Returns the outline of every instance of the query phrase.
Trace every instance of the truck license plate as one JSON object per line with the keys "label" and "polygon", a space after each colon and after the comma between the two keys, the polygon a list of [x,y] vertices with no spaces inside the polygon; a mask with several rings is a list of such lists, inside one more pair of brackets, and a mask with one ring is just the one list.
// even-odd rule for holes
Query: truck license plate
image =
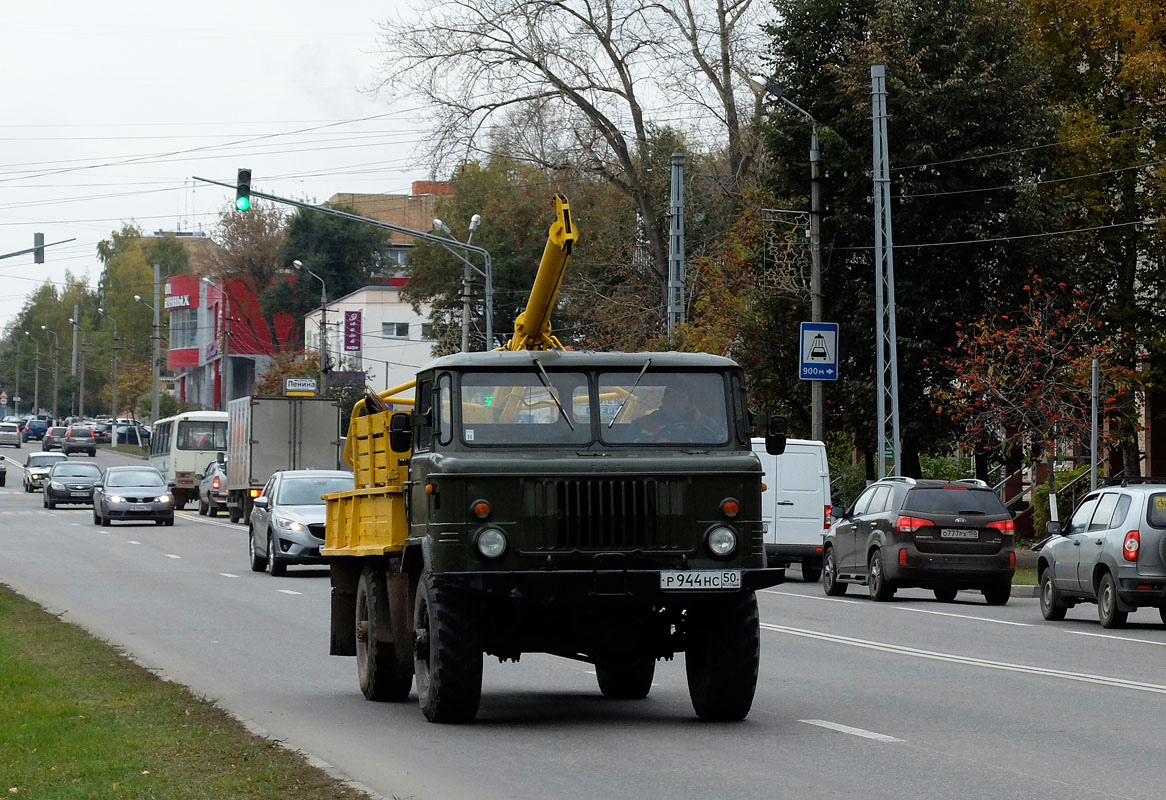
{"label": "truck license plate", "polygon": [[712,590],[739,589],[741,585],[741,570],[724,570],[722,571],[661,571],[660,576],[660,588],[667,590]]}
{"label": "truck license plate", "polygon": [[940,537],[946,539],[953,539],[974,540],[979,538],[979,534],[978,530],[957,529],[941,529],[940,533]]}

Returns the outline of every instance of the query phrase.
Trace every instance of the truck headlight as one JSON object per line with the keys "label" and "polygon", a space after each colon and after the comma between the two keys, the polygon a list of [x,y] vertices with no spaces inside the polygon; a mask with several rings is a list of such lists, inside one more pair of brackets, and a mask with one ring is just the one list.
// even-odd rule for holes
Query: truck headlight
{"label": "truck headlight", "polygon": [[729,556],[734,552],[737,545],[737,537],[735,532],[730,528],[723,526],[715,526],[709,530],[705,537],[709,550],[716,556],[724,558]]}
{"label": "truck headlight", "polygon": [[484,557],[492,559],[500,557],[506,551],[507,543],[505,534],[497,528],[484,528],[477,534],[475,542],[478,550]]}

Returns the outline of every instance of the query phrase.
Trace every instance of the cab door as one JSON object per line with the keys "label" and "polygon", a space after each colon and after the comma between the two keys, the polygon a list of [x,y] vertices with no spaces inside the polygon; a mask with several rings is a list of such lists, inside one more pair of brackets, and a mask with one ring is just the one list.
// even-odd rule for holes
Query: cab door
{"label": "cab door", "polygon": [[867,511],[873,498],[881,487],[873,485],[861,493],[844,518],[835,523],[833,530],[834,537],[835,559],[839,572],[854,574],[856,565],[855,554],[860,536],[865,542],[865,530],[869,530],[869,523],[863,520],[863,516]]}
{"label": "cab door", "polygon": [[[1077,579],[1081,591],[1095,597],[1093,578],[1094,567],[1100,559],[1108,538],[1113,535],[1112,530],[1123,522],[1130,503],[1129,497],[1115,492],[1102,493],[1085,535],[1080,539]],[[1123,533],[1118,532],[1119,541]]]}
{"label": "cab door", "polygon": [[1066,529],[1061,532],[1065,541],[1057,547],[1055,560],[1053,566],[1055,584],[1060,591],[1079,593],[1081,589],[1078,571],[1081,560],[1081,547],[1089,535],[1089,526],[1100,499],[1100,494],[1093,494],[1086,497],[1075,511]]}

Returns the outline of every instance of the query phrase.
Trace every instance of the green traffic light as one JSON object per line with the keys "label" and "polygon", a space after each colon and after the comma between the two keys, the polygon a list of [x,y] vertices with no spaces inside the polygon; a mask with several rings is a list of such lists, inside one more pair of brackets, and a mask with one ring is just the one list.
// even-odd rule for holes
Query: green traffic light
{"label": "green traffic light", "polygon": [[235,204],[237,209],[241,211],[245,211],[249,210],[251,204],[250,197],[244,196],[242,197],[238,197]]}

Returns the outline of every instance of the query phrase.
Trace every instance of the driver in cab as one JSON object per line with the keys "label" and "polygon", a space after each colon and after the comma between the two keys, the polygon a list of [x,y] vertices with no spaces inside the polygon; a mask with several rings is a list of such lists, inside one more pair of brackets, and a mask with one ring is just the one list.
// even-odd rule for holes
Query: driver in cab
{"label": "driver in cab", "polygon": [[637,441],[673,441],[692,437],[696,431],[710,432],[717,427],[713,420],[703,412],[691,388],[684,384],[669,384],[665,389],[659,407],[635,421]]}

